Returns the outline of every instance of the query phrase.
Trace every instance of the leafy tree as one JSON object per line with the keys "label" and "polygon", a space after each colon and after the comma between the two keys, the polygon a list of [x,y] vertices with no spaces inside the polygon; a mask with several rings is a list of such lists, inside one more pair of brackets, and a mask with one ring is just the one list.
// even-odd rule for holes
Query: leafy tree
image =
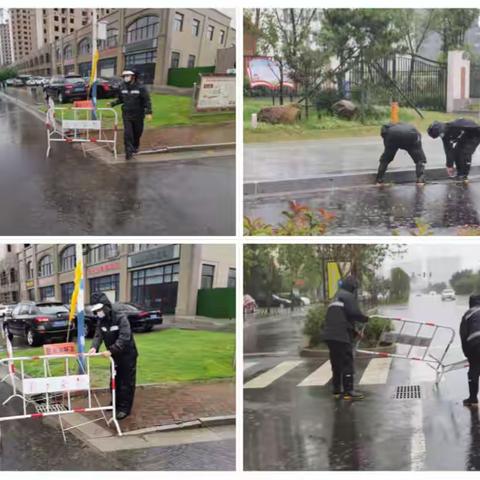
{"label": "leafy tree", "polygon": [[475,290],[478,284],[478,279],[479,275],[474,273],[472,269],[467,269],[460,271],[453,274],[450,280],[450,284],[455,291],[456,294],[463,295],[467,295],[472,294]]}
{"label": "leafy tree", "polygon": [[410,292],[410,277],[402,268],[396,267],[391,270],[391,283],[390,298],[392,301],[403,302],[408,301],[409,296]]}
{"label": "leafy tree", "polygon": [[439,283],[429,284],[427,290],[430,291],[432,290],[439,294],[444,290],[447,288],[447,284],[444,282],[437,282]]}
{"label": "leafy tree", "polygon": [[5,81],[11,78],[15,78],[17,75],[17,71],[13,68],[8,67],[6,68],[0,69],[0,81]]}

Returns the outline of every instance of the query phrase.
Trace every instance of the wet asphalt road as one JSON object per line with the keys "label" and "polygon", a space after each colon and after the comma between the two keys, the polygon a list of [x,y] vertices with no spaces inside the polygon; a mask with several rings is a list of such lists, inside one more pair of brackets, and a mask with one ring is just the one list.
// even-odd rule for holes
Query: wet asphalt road
{"label": "wet asphalt road", "polygon": [[409,234],[411,230],[416,228],[416,218],[430,226],[432,232],[438,235],[456,235],[464,226],[478,226],[480,222],[480,180],[472,178],[470,184],[466,186],[449,181],[428,184],[423,187],[417,187],[411,184],[385,186],[381,188],[373,186],[335,188],[309,193],[286,194],[262,198],[245,197],[244,209],[247,216],[262,219],[268,223],[276,224],[284,219],[280,213],[288,208],[288,200],[294,200],[307,205],[313,209],[323,208],[335,214],[336,218],[328,227],[327,235],[378,235]]}
{"label": "wet asphalt road", "polygon": [[108,166],[83,155],[67,145],[55,144],[49,159],[45,159],[46,133],[42,123],[12,103],[0,99],[0,202],[3,207],[0,211],[0,235],[235,235],[235,161],[233,157],[216,158],[155,164],[117,165]]}
{"label": "wet asphalt road", "polygon": [[[0,452],[0,471],[15,470],[78,470],[82,471],[107,470],[233,470],[235,466],[235,443],[234,439],[215,442],[206,442],[157,448],[138,449],[126,451],[109,452],[107,455],[89,447],[71,434],[67,434],[67,445],[64,444],[60,429],[45,424],[40,420],[25,419],[1,423],[3,449]],[[0,406],[0,415],[4,416],[16,414],[21,405],[14,400],[5,407]],[[9,395],[10,389],[4,384],[0,384],[0,399],[1,403]]]}
{"label": "wet asphalt road", "polygon": [[[275,319],[248,322],[245,328],[245,351],[258,354],[245,357],[245,382],[249,381],[285,361],[301,362],[264,388],[245,388],[244,393],[244,461],[246,470],[480,470],[480,412],[463,407],[460,402],[468,395],[466,369],[448,373],[437,389],[433,380],[433,371],[423,364],[399,359],[392,360],[386,379],[375,384],[359,386],[368,395],[364,401],[355,403],[334,400],[330,394],[330,385],[301,387],[297,385],[325,363],[325,358],[300,358],[296,352],[301,344],[301,322],[281,315]],[[439,296],[412,296],[409,305],[394,306],[383,309],[382,313],[398,317],[432,321],[458,329],[461,316],[466,309],[466,298],[460,298],[455,302],[442,302]],[[394,400],[393,395],[398,385],[421,385],[422,399]],[[369,358],[356,358],[356,381],[360,382],[371,361]],[[448,362],[463,359],[457,338],[448,356]],[[440,340],[435,347],[440,349]]]}

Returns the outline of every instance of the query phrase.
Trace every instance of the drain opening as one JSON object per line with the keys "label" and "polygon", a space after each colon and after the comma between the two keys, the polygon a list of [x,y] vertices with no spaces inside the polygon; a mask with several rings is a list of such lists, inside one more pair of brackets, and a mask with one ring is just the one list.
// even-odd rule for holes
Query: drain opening
{"label": "drain opening", "polygon": [[420,385],[404,385],[402,386],[397,386],[393,398],[396,399],[421,399],[421,389]]}

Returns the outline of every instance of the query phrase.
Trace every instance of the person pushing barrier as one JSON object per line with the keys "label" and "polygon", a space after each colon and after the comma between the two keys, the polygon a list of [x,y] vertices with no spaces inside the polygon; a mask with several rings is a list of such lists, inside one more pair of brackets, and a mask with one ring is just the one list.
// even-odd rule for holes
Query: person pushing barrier
{"label": "person pushing barrier", "polygon": [[364,323],[368,322],[368,317],[362,313],[356,297],[358,286],[357,280],[353,276],[349,276],[340,282],[340,286],[332,302],[327,309],[322,337],[328,346],[332,371],[332,379],[333,395],[338,399],[342,398],[346,400],[361,400],[365,396],[361,393],[354,390],[354,383],[353,344],[358,333],[355,327],[356,322]]}
{"label": "person pushing barrier", "polygon": [[450,177],[454,177],[454,165],[456,168],[456,179],[467,182],[472,160],[472,156],[480,143],[480,125],[469,119],[460,118],[450,122],[442,122],[434,121],[429,127],[427,132],[430,137],[435,139],[440,137],[442,140],[446,157],[447,172]]}
{"label": "person pushing barrier", "polygon": [[124,70],[122,73],[123,83],[120,87],[117,100],[111,102],[111,108],[122,103],[122,114],[124,130],[124,140],[126,160],[130,160],[134,154],[138,153],[141,137],[143,133],[145,116],[149,122],[152,118],[152,109],[150,96],[146,88],[138,79],[138,74],[132,70]]}
{"label": "person pushing barrier", "polygon": [[424,173],[426,161],[426,157],[423,150],[420,132],[412,125],[400,122],[394,124],[392,123],[384,125],[381,130],[381,134],[384,144],[384,151],[379,160],[379,165],[376,180],[376,185],[382,185],[384,182],[384,176],[387,170],[389,164],[393,161],[396,154],[399,149],[406,150],[416,165],[416,181],[417,185],[423,185],[425,181]]}
{"label": "person pushing barrier", "polygon": [[96,292],[91,295],[91,310],[98,318],[95,333],[89,353],[97,353],[103,341],[107,350],[104,355],[113,357],[116,368],[116,402],[117,420],[122,420],[130,414],[133,403],[136,385],[136,366],[138,354],[128,318],[125,314],[114,311],[111,303],[105,293]]}

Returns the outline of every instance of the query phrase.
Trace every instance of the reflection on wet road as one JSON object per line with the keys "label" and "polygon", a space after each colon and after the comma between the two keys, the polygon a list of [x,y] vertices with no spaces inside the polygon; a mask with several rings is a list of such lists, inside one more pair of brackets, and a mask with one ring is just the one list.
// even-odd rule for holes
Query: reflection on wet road
{"label": "reflection on wet road", "polygon": [[[448,373],[438,387],[434,386],[435,372],[423,363],[397,359],[357,357],[355,381],[367,396],[365,400],[353,404],[333,399],[330,393],[331,370],[326,357],[304,358],[295,353],[301,345],[301,321],[284,316],[254,322],[251,318],[245,328],[248,341],[244,345],[250,354],[245,358],[244,421],[244,460],[246,470],[480,470],[480,440],[478,411],[470,411],[461,404],[468,392],[466,370],[460,370]],[[382,307],[382,314],[451,326],[457,332],[461,317],[467,308],[467,298],[460,297],[454,302],[442,302],[439,296],[412,296],[408,305]],[[422,399],[395,399],[396,386],[421,385]],[[449,354],[449,361],[461,360],[462,356],[457,338]],[[255,340],[255,330],[260,340]],[[273,355],[281,350],[285,353]],[[269,344],[269,330],[272,340]]]}
{"label": "reflection on wet road", "polygon": [[203,159],[192,161],[166,162],[161,164],[106,165],[87,157],[68,145],[56,144],[50,158],[45,158],[46,136],[43,124],[13,104],[0,99],[0,171],[0,202],[3,207],[0,211],[0,235],[232,235],[235,231],[235,163],[233,157]]}
{"label": "reflection on wet road", "polygon": [[334,213],[337,217],[328,229],[328,235],[392,235],[393,233],[408,234],[410,229],[416,229],[416,218],[429,225],[436,235],[456,235],[461,227],[480,225],[480,184],[478,180],[473,180],[466,186],[448,181],[427,185],[421,188],[411,185],[397,185],[380,188],[374,186],[342,188],[334,188],[309,194],[287,194],[276,197],[254,200],[245,198],[245,214],[251,217],[260,218],[269,223],[275,224],[282,220],[281,212],[287,208],[287,201],[294,199],[315,209],[322,208]]}

